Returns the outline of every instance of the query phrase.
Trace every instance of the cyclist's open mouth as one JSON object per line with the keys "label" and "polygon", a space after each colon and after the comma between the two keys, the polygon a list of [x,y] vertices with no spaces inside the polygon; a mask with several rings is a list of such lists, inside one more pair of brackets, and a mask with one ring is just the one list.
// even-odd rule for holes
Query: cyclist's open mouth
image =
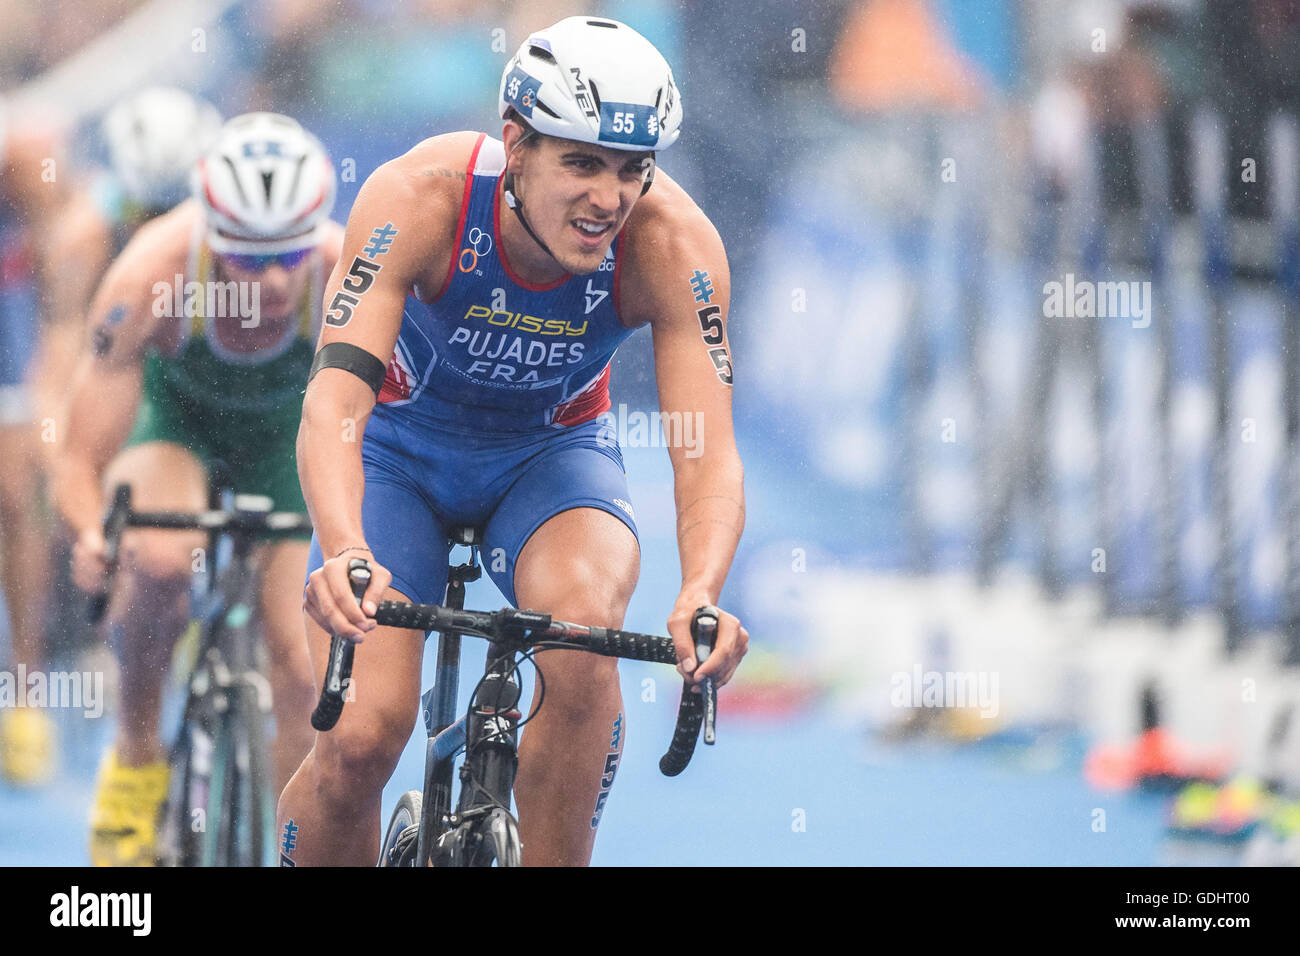
{"label": "cyclist's open mouth", "polygon": [[571,225],[580,238],[580,242],[586,249],[596,249],[601,245],[615,224],[611,221],[602,222],[583,218],[571,219]]}

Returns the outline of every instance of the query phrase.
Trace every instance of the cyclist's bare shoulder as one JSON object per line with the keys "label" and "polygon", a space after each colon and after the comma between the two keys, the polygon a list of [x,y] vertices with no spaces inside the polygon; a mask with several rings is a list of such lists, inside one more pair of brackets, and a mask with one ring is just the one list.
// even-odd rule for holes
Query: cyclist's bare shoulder
{"label": "cyclist's bare shoulder", "polygon": [[201,226],[201,210],[194,200],[187,200],[168,212],[142,225],[107,271],[91,307],[91,323],[98,343],[103,343],[108,335],[115,342],[114,353],[123,358],[135,357],[151,344],[167,352],[177,337],[180,321],[185,317],[166,315],[172,310],[155,310],[154,305],[162,295],[172,298],[174,284],[193,278],[185,276],[195,231]]}
{"label": "cyclist's bare shoulder", "polygon": [[406,260],[406,274],[413,276],[413,285],[419,298],[430,299],[439,291],[454,250],[469,161],[480,134],[466,131],[438,135],[422,141],[406,153],[380,166],[367,180],[359,194],[348,224],[359,231],[381,228],[391,223],[398,232],[407,234],[403,242],[393,244],[393,251]]}
{"label": "cyclist's bare shoulder", "polygon": [[111,229],[110,224],[86,190],[77,190],[62,209],[53,225],[47,250],[50,261],[56,270],[61,265],[77,267],[105,258],[101,254],[111,244]]}
{"label": "cyclist's bare shoulder", "polygon": [[673,305],[680,303],[682,289],[689,289],[690,278],[697,270],[708,273],[714,285],[719,287],[727,283],[729,278],[725,250],[715,227],[691,197],[670,177],[659,169],[651,190],[638,200],[622,232],[619,295],[623,310],[622,321],[630,327],[683,311]]}

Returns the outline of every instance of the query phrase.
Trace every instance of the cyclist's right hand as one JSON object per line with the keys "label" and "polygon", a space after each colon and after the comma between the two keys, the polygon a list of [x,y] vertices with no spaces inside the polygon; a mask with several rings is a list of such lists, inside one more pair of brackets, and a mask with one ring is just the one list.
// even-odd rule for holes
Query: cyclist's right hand
{"label": "cyclist's right hand", "polygon": [[108,566],[106,554],[106,543],[101,529],[96,526],[87,529],[79,534],[73,548],[72,561],[72,574],[74,582],[82,591],[91,594],[98,594],[105,590],[107,582]]}
{"label": "cyclist's right hand", "polygon": [[[378,626],[372,618],[392,579],[391,573],[376,561],[369,551],[350,550],[327,561],[309,575],[304,598],[304,609],[328,634],[340,636],[358,643],[363,642],[365,634]],[[370,584],[359,606],[353,593],[348,578],[348,564],[354,558],[363,558],[368,562],[371,572]]]}

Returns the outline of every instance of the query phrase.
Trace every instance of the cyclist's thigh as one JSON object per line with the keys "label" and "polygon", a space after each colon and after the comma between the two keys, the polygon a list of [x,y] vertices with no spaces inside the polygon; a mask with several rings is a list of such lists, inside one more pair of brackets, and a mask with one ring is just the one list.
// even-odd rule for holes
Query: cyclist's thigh
{"label": "cyclist's thigh", "polygon": [[575,507],[550,517],[532,534],[517,560],[514,581],[516,595],[524,606],[559,615],[583,615],[577,623],[619,628],[639,575],[639,554],[637,540],[626,526],[606,511],[589,507]]}
{"label": "cyclist's thigh", "polygon": [[[116,486],[125,482],[132,487],[132,509],[138,511],[168,511],[191,512],[206,510],[208,499],[207,477],[203,464],[192,452],[173,442],[151,441],[128,447],[115,458],[106,471],[104,483],[105,496],[111,496]],[[123,569],[129,573],[138,570],[152,577],[187,576],[193,572],[195,550],[207,547],[207,536],[200,532],[133,529],[123,534],[122,551],[125,558]]]}
{"label": "cyclist's thigh", "polygon": [[40,462],[38,451],[39,442],[37,426],[33,424],[13,425],[0,425],[0,507],[20,508],[29,512],[36,497]]}
{"label": "cyclist's thigh", "polygon": [[[381,789],[413,730],[418,709],[424,636],[421,632],[381,627],[369,633],[355,651],[352,691],[338,725],[331,732],[317,735],[317,753],[334,771],[374,777],[365,782]],[[366,460],[362,521],[367,543],[377,561],[394,575],[386,596],[390,600],[440,603],[444,595],[448,564],[448,535],[424,498],[403,475],[372,459]],[[328,635],[308,615],[307,628],[316,689],[323,682],[330,641]],[[307,574],[324,564],[318,540],[313,539]]]}
{"label": "cyclist's thigh", "polygon": [[[583,434],[565,435],[554,450],[536,457],[503,498],[487,524],[484,542],[487,569],[507,599],[519,606],[558,613],[542,603],[584,601],[581,610],[620,617],[639,575],[639,542],[619,450]],[[579,623],[611,626],[619,622],[592,620]]]}
{"label": "cyclist's thigh", "polygon": [[[405,594],[414,602],[438,604],[443,600],[447,580],[449,547],[447,530],[424,498],[405,476],[388,469],[369,459],[365,465],[365,487],[362,508],[362,526],[367,541],[348,544],[369,546],[376,561],[392,574],[391,586]],[[318,540],[313,536],[307,567],[307,575],[323,565],[325,559]]]}
{"label": "cyclist's thigh", "polygon": [[[367,634],[363,643],[355,648],[350,689],[341,718],[330,732],[317,734],[314,748],[326,777],[342,776],[348,784],[376,795],[388,780],[414,728],[418,713],[421,665],[425,635],[417,631],[380,626]],[[306,616],[307,636],[316,689],[323,685],[331,638],[310,616]],[[409,601],[411,597],[391,587],[385,591],[384,600]]]}

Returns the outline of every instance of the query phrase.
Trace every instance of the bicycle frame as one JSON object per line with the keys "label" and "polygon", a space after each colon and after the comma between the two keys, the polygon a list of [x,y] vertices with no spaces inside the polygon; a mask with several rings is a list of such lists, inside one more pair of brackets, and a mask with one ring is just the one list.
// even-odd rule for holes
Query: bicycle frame
{"label": "bicycle frame", "polygon": [[[518,713],[511,709],[471,715],[457,713],[461,635],[450,631],[439,631],[434,687],[422,695],[422,714],[427,734],[423,796],[416,851],[418,865],[426,865],[446,834],[453,830],[466,815],[488,806],[509,805],[517,757],[516,753]],[[462,767],[462,787],[457,815],[451,813],[454,758],[463,747],[467,753],[467,766],[477,745],[486,738],[507,739],[508,761],[504,767],[489,755],[481,757],[489,769],[486,800],[470,790],[466,772]],[[470,547],[469,563],[450,567],[443,606],[459,610],[464,608],[465,584],[480,577],[477,533],[471,529],[459,529],[455,543]],[[496,676],[499,680],[515,682],[511,655],[499,653],[494,644],[489,646],[484,677]]]}
{"label": "bicycle frame", "polygon": [[[247,772],[264,778],[248,782],[254,809],[263,819],[230,821],[213,818],[213,799],[223,800],[224,774],[234,769],[224,765],[219,754],[196,755],[193,751],[196,732],[202,733],[212,747],[221,741],[222,722],[235,710],[241,691],[250,690],[260,720],[270,719],[271,687],[259,668],[256,628],[259,623],[257,579],[248,561],[256,542],[248,535],[230,534],[231,552],[207,588],[200,614],[200,642],[194,668],[187,683],[187,699],[169,757],[171,764],[185,769],[172,797],[180,797],[180,806],[163,809],[171,828],[169,849],[180,865],[194,865],[220,856],[222,850],[214,843],[224,834],[238,845],[233,826],[250,826],[258,836],[254,841],[263,866],[273,861],[273,803],[257,790],[266,788],[267,754],[249,754]],[[204,828],[198,835],[186,826],[185,811],[202,805],[206,813]]]}

